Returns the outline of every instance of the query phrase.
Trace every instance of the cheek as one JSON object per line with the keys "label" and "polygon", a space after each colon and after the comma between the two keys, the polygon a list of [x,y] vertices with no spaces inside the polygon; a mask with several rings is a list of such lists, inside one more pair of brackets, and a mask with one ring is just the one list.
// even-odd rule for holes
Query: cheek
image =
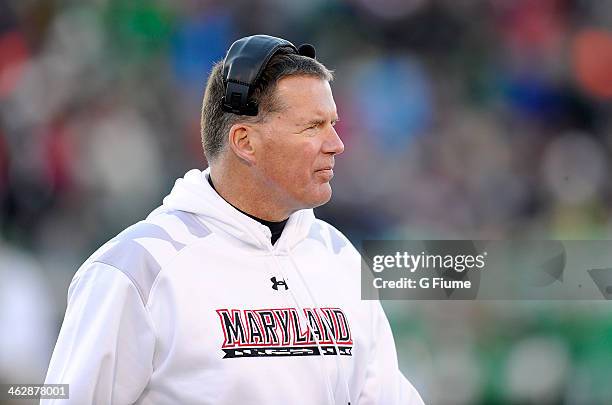
{"label": "cheek", "polygon": [[283,145],[280,147],[270,148],[266,165],[270,171],[274,172],[275,177],[283,179],[287,183],[291,184],[302,183],[310,180],[313,176],[317,155],[317,149],[307,142],[294,145]]}
{"label": "cheek", "polygon": [[296,156],[293,165],[295,173],[298,176],[304,181],[310,182],[314,178],[314,174],[316,159],[316,153],[308,153],[308,151],[303,151],[298,155]]}
{"label": "cheek", "polygon": [[279,174],[281,178],[280,180],[289,188],[303,188],[308,186],[312,179],[312,171],[310,162],[307,162],[304,156],[293,156],[295,157],[284,159],[279,168]]}
{"label": "cheek", "polygon": [[303,184],[304,180],[304,176],[299,157],[294,155],[286,150],[274,150],[270,149],[262,165],[265,176],[284,189],[290,188],[297,185]]}

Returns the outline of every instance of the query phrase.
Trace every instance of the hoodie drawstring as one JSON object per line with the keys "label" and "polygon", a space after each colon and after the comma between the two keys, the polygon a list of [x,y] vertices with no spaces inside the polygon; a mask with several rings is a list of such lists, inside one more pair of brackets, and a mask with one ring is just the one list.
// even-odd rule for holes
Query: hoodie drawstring
{"label": "hoodie drawstring", "polygon": [[[332,341],[337,354],[335,358],[339,373],[342,374],[342,378],[344,385],[347,400],[349,405],[351,404],[349,383],[348,383],[346,370],[340,357],[340,350],[335,337],[329,330],[329,335]],[[317,301],[309,286],[304,277],[299,267],[291,255],[288,255],[290,260],[307,292],[314,307]],[[313,335],[318,343],[318,340],[314,334]]]}
{"label": "hoodie drawstring", "polygon": [[[334,395],[331,386],[329,375],[326,371],[322,356],[323,356],[323,352],[320,345],[319,341],[316,336],[312,331],[307,319],[303,318],[305,316],[303,309],[293,291],[290,287],[287,290],[291,296],[293,301],[297,308],[298,318],[299,322],[305,321],[304,322],[307,328],[314,338],[317,346],[321,355],[321,360],[319,363],[325,376],[325,381],[328,395],[329,405],[335,405]],[[270,254],[271,254],[277,268],[282,275],[283,279],[287,280],[287,277],[285,273],[281,264],[280,264],[276,255],[272,249],[270,249]]]}

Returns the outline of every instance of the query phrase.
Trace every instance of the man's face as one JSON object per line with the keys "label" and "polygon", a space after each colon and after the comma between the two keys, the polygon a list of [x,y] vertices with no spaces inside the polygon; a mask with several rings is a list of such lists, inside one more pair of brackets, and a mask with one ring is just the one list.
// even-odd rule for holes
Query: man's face
{"label": "man's face", "polygon": [[256,145],[255,152],[258,172],[269,191],[282,207],[292,212],[299,209],[317,207],[329,201],[332,191],[329,183],[333,176],[334,156],[344,151],[344,145],[333,128],[338,118],[335,104],[329,83],[319,78],[306,76],[291,76],[282,79],[277,83],[276,96],[283,107],[280,112],[273,113],[262,123],[258,125],[259,136],[254,140]]}

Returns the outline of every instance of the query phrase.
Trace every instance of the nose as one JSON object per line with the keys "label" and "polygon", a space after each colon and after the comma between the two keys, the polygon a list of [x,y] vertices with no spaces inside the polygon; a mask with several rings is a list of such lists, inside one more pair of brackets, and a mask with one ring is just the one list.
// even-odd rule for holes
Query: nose
{"label": "nose", "polygon": [[330,129],[327,135],[327,137],[323,145],[323,152],[330,154],[335,155],[343,153],[344,149],[344,145],[333,126],[329,126]]}

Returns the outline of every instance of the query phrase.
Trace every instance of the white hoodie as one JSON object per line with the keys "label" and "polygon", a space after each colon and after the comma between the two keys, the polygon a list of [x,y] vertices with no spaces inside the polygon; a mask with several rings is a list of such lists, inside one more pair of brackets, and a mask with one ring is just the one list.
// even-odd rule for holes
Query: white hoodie
{"label": "white hoodie", "polygon": [[419,395],[398,369],[395,347],[389,324],[378,301],[360,301],[360,256],[348,240],[332,226],[315,218],[312,210],[301,210],[291,215],[278,241],[272,246],[270,229],[233,208],[212,189],[207,180],[210,171],[192,170],[177,182],[163,204],[144,220],[128,228],[95,252],[76,273],[69,289],[67,310],[45,382],[69,384],[70,400],[41,401],[46,404],[133,404],[311,404],[423,404]]}

